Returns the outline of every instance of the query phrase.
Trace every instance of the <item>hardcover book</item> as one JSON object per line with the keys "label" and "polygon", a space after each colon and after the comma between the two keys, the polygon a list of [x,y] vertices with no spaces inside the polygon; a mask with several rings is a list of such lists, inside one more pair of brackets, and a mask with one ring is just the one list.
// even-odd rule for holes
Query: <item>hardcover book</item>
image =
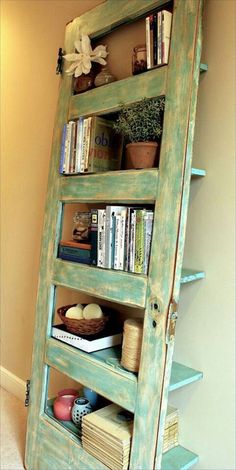
{"label": "hardcover book", "polygon": [[95,335],[83,336],[76,335],[67,331],[65,325],[60,324],[52,327],[52,337],[53,337],[78,349],[88,352],[88,353],[104,349],[118,345],[122,343],[122,332],[120,328],[107,328],[100,333]]}
{"label": "hardcover book", "polygon": [[121,161],[123,144],[123,140],[121,136],[114,131],[113,126],[113,122],[98,116],[92,116],[91,121],[90,140],[89,144],[88,165],[87,169],[84,170],[90,173],[106,171],[117,170],[121,169]]}
{"label": "hardcover book", "polygon": [[74,241],[68,240],[70,241],[61,241],[59,245],[58,252],[58,257],[65,260],[87,264],[91,264],[91,244],[87,243],[81,243]]}

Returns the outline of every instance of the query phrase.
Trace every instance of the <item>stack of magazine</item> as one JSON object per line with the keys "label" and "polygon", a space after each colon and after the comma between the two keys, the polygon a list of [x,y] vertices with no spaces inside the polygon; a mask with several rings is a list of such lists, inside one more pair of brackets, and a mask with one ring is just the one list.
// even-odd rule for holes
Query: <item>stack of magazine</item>
{"label": "stack of magazine", "polygon": [[127,470],[129,461],[130,447],[133,425],[133,415],[115,404],[111,404],[84,417],[82,421],[82,443],[85,450],[107,466],[109,468],[113,470]]}
{"label": "stack of magazine", "polygon": [[[133,414],[115,404],[111,404],[84,417],[82,421],[82,442],[84,449],[112,470],[127,470],[129,463],[130,450],[133,428]],[[163,453],[178,445],[178,410],[172,406],[168,406],[164,432]]]}

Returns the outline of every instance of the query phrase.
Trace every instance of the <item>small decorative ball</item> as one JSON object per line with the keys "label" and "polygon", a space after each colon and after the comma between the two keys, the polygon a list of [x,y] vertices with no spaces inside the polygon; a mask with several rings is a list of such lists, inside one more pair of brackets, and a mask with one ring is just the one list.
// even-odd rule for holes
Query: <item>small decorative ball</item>
{"label": "small decorative ball", "polygon": [[93,303],[86,305],[83,310],[83,317],[86,319],[96,319],[101,318],[103,317],[103,313],[101,307],[97,304],[91,304]]}
{"label": "small decorative ball", "polygon": [[82,397],[75,399],[74,404],[72,408],[72,420],[77,427],[81,428],[83,416],[87,415],[93,411],[92,407],[88,399],[84,398],[85,397]]}
{"label": "small decorative ball", "polygon": [[75,307],[71,307],[66,311],[65,316],[65,317],[73,319],[82,319],[83,317],[83,310],[82,308],[78,306],[73,306]]}

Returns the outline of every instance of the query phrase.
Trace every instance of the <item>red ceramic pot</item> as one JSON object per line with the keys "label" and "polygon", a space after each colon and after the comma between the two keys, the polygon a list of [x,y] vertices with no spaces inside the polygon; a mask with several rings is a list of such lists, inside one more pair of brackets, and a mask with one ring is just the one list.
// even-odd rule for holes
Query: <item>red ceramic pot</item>
{"label": "red ceramic pot", "polygon": [[75,390],[76,394],[67,394],[59,395],[55,400],[53,404],[53,409],[54,415],[58,420],[67,421],[71,421],[71,412],[74,401],[78,396],[78,394]]}

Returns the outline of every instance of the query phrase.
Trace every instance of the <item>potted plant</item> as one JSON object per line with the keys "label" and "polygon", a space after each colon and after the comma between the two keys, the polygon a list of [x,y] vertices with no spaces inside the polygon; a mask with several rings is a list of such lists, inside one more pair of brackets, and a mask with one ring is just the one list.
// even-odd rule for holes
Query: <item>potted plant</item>
{"label": "potted plant", "polygon": [[164,97],[160,97],[151,99],[145,98],[138,102],[130,106],[122,105],[117,120],[114,125],[115,130],[126,138],[126,168],[133,168],[137,169],[144,168],[150,168],[158,165],[159,150],[160,138],[162,134],[162,126],[165,101]]}

